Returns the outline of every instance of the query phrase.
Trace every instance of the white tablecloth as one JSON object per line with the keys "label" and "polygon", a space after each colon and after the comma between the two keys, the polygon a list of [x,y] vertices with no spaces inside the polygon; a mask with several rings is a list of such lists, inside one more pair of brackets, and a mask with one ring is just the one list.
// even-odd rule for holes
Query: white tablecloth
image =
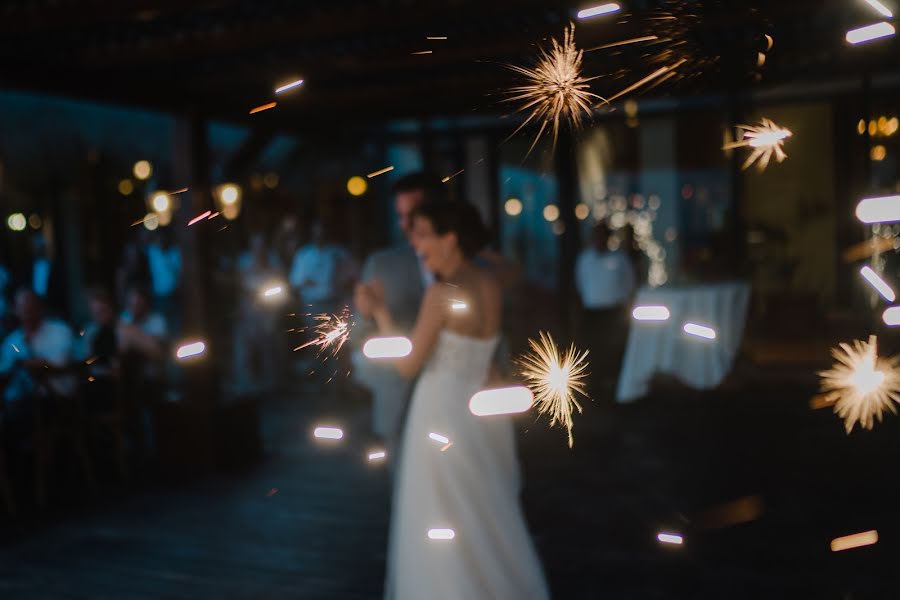
{"label": "white tablecloth", "polygon": [[[618,402],[629,402],[646,395],[651,377],[657,373],[673,375],[695,389],[710,389],[720,384],[730,370],[743,333],[749,296],[749,285],[741,282],[679,287],[643,288],[637,294],[635,306],[664,305],[670,310],[670,319],[661,322],[631,320],[628,340],[619,379],[616,397]],[[717,333],[716,339],[710,340],[686,334],[682,328],[687,321],[713,328]]]}

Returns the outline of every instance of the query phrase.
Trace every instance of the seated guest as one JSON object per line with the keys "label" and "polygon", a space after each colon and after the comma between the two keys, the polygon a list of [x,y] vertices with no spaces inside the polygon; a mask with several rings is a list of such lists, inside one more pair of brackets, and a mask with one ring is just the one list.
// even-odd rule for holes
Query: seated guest
{"label": "seated guest", "polygon": [[609,250],[610,230],[604,222],[598,222],[593,229],[591,244],[578,256],[575,267],[576,286],[584,309],[585,327],[595,376],[592,384],[593,392],[597,392],[598,375],[613,379],[617,376],[627,336],[628,319],[627,308],[635,289],[635,271],[629,254],[623,249]]}
{"label": "seated guest", "polygon": [[311,230],[311,242],[297,251],[290,271],[289,282],[297,292],[302,303],[312,307],[311,312],[335,312],[339,303],[349,291],[354,277],[352,265],[352,258],[343,247],[333,242],[330,230],[320,219],[313,223]]}
{"label": "seated guest", "polygon": [[110,294],[103,288],[92,288],[87,293],[88,304],[92,320],[84,327],[76,352],[76,357],[79,361],[86,362],[90,376],[88,392],[85,397],[86,407],[90,410],[106,411],[113,407],[115,396],[115,376],[118,364],[117,318]]}
{"label": "seated guest", "polygon": [[[5,409],[5,419],[9,428],[29,427],[29,418],[33,410],[33,398],[40,393],[50,393],[58,397],[66,397],[75,394],[77,383],[74,375],[56,372],[67,367],[73,355],[74,337],[70,328],[64,322],[45,318],[44,303],[32,289],[21,289],[15,294],[14,311],[20,326],[6,337],[0,350],[0,375],[7,384],[4,391]],[[39,385],[41,377],[46,385],[45,389]]]}

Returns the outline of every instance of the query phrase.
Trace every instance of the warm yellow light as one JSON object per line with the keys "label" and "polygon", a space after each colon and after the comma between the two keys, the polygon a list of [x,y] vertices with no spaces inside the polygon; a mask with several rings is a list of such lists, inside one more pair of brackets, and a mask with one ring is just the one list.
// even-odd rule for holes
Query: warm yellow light
{"label": "warm yellow light", "polygon": [[577,219],[582,221],[587,219],[590,215],[590,209],[587,204],[583,203],[578,203],[575,208],[575,214]]}
{"label": "warm yellow light", "polygon": [[231,183],[220,185],[219,193],[222,204],[226,206],[236,204],[240,198],[240,188],[238,185]]}
{"label": "warm yellow light", "polygon": [[151,199],[151,207],[158,213],[168,212],[171,207],[171,200],[169,195],[164,192],[156,192]]}
{"label": "warm yellow light", "polygon": [[158,221],[159,226],[166,227],[171,223],[173,214],[171,211],[163,211],[165,212],[160,212],[156,214]]}
{"label": "warm yellow light", "polygon": [[507,215],[514,217],[520,215],[523,209],[523,205],[521,201],[517,198],[509,198],[504,205],[504,209]]}
{"label": "warm yellow light", "polygon": [[410,340],[405,337],[385,337],[371,339],[364,343],[363,352],[366,357],[371,359],[392,358],[401,358],[409,355],[412,350],[412,345]]}
{"label": "warm yellow light", "polygon": [[152,166],[150,162],[146,160],[139,160],[134,164],[133,169],[133,173],[136,178],[140,180],[146,180],[151,176],[152,172]]}
{"label": "warm yellow light", "polygon": [[866,129],[866,123],[864,119],[860,119],[858,123],[857,130],[859,135],[863,135],[865,133]]}
{"label": "warm yellow light", "polygon": [[159,226],[159,219],[155,213],[148,213],[141,222],[145,228],[149,231],[156,230]]}
{"label": "warm yellow light", "polygon": [[868,126],[868,132],[870,137],[874,137],[877,133],[877,125],[876,121],[872,120],[870,120]]}
{"label": "warm yellow light", "polygon": [[895,134],[900,126],[900,121],[897,117],[893,117],[888,120],[887,126],[886,135],[891,136]]}
{"label": "warm yellow light", "polygon": [[273,173],[267,173],[263,178],[263,183],[266,188],[270,189],[274,189],[278,187],[280,179],[277,173],[271,172]]}
{"label": "warm yellow light", "polygon": [[347,183],[347,191],[353,196],[357,197],[363,195],[367,190],[367,182],[363,177],[357,176],[352,176]]}
{"label": "warm yellow light", "polygon": [[543,215],[544,219],[548,222],[554,222],[559,219],[560,214],[559,209],[555,204],[549,204],[543,208]]}
{"label": "warm yellow light", "polygon": [[514,386],[500,389],[484,390],[477,393],[469,400],[469,411],[476,416],[485,416],[511,414],[525,412],[532,406],[534,398],[530,389],[523,386]]}
{"label": "warm yellow light", "polygon": [[130,179],[122,179],[118,184],[117,188],[120,194],[124,196],[128,196],[132,194],[134,190],[134,185]]}
{"label": "warm yellow light", "polygon": [[887,152],[885,146],[881,145],[873,146],[870,152],[870,157],[872,161],[879,162],[883,161],[886,157]]}
{"label": "warm yellow light", "polygon": [[27,224],[26,217],[21,213],[14,213],[9,216],[7,220],[7,224],[10,229],[14,231],[21,231],[25,229]]}

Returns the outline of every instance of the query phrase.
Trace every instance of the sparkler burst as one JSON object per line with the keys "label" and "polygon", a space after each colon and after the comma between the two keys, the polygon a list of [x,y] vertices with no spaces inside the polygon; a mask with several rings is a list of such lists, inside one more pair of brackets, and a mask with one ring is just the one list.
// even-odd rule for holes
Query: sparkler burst
{"label": "sparkler burst", "polygon": [[330,352],[331,356],[337,355],[349,337],[350,331],[352,327],[350,309],[346,307],[338,314],[323,313],[311,316],[316,323],[311,329],[315,337],[293,349],[297,351],[312,346],[316,346],[320,355],[325,352]]}
{"label": "sparkler burst", "polygon": [[588,351],[580,352],[572,345],[565,353],[561,353],[551,336],[541,331],[539,342],[528,340],[531,350],[518,359],[521,373],[534,395],[534,404],[541,415],[550,415],[552,427],[558,422],[568,430],[568,439],[569,447],[573,447],[572,421],[573,407],[581,414],[582,408],[577,399],[578,394],[587,398],[586,384]]}
{"label": "sparkler burst", "polygon": [[737,125],[737,129],[741,131],[741,138],[737,141],[726,144],[722,149],[727,150],[743,147],[749,147],[753,149],[751,153],[743,165],[743,169],[749,168],[752,164],[757,163],[757,167],[760,172],[765,170],[773,156],[779,163],[784,161],[787,156],[783,149],[784,140],[793,135],[791,131],[779,126],[769,119],[763,118],[758,126],[746,125]]}
{"label": "sparkler burst", "polygon": [[876,417],[880,423],[886,409],[897,415],[894,403],[900,403],[900,356],[888,358],[879,357],[877,353],[877,338],[871,335],[866,343],[855,339],[852,344],[841,343],[839,347],[832,350],[832,355],[837,361],[830,370],[818,373],[822,378],[821,387],[825,401],[834,404],[834,412],[844,419],[846,431],[849,435],[857,422],[863,428],[871,430]]}
{"label": "sparkler burst", "polygon": [[591,117],[594,98],[603,101],[601,97],[589,91],[589,82],[596,78],[586,78],[581,74],[583,51],[576,47],[574,36],[574,25],[570,24],[565,30],[562,43],[553,38],[549,48],[540,48],[536,65],[532,68],[513,65],[505,65],[511,70],[524,77],[524,83],[509,90],[508,102],[522,102],[516,112],[528,111],[528,115],[524,122],[515,130],[514,135],[531,122],[541,121],[540,128],[529,150],[529,154],[549,126],[552,130],[554,146],[563,120],[576,129],[580,128],[583,117]]}

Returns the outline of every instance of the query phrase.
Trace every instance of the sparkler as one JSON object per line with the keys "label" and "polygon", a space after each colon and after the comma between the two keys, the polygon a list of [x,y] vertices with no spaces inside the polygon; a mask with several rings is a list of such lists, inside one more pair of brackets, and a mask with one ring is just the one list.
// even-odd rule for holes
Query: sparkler
{"label": "sparkler", "polygon": [[320,354],[326,351],[330,351],[332,356],[336,356],[348,339],[352,325],[350,321],[351,316],[349,309],[345,307],[339,314],[332,314],[322,313],[313,316],[313,320],[319,323],[312,328],[315,335],[312,339],[293,349],[297,351],[312,346],[317,346]]}
{"label": "sparkler", "polygon": [[856,340],[851,344],[843,343],[831,352],[836,361],[831,370],[818,373],[822,379],[821,386],[824,400],[834,404],[834,412],[844,419],[846,431],[849,435],[857,422],[863,428],[871,430],[876,417],[880,423],[886,409],[897,415],[894,403],[900,403],[900,355],[888,359],[877,356],[877,338],[873,335],[865,342]]}
{"label": "sparkler", "polygon": [[513,136],[531,122],[541,121],[541,126],[529,150],[529,155],[549,126],[552,130],[554,146],[558,137],[561,121],[567,121],[575,129],[579,129],[583,116],[591,117],[593,99],[604,99],[589,91],[588,83],[596,78],[586,78],[581,74],[583,51],[576,48],[574,37],[574,25],[570,25],[565,29],[563,43],[552,38],[549,50],[541,47],[536,65],[532,68],[510,65],[506,65],[509,69],[525,77],[523,85],[511,88],[508,102],[523,102],[516,112],[528,111],[528,117],[512,134]]}
{"label": "sparkler", "polygon": [[534,395],[534,402],[539,413],[551,417],[551,427],[558,422],[568,430],[568,442],[570,449],[574,442],[572,432],[573,424],[572,415],[575,408],[581,414],[582,408],[577,399],[578,395],[587,397],[585,380],[588,374],[587,351],[580,352],[572,345],[565,353],[561,353],[551,336],[541,331],[539,343],[529,339],[530,351],[517,360],[522,370],[522,374]]}
{"label": "sparkler", "polygon": [[756,163],[760,172],[765,170],[773,156],[780,164],[787,156],[783,149],[784,140],[793,135],[791,131],[779,126],[769,119],[763,118],[758,126],[746,125],[737,125],[737,129],[741,130],[742,136],[738,141],[725,144],[722,149],[727,150],[750,146],[753,150],[743,165],[744,170]]}
{"label": "sparkler", "polygon": [[203,213],[195,217],[188,222],[188,226],[191,226],[196,223],[202,220],[209,218],[213,211],[208,210]]}

